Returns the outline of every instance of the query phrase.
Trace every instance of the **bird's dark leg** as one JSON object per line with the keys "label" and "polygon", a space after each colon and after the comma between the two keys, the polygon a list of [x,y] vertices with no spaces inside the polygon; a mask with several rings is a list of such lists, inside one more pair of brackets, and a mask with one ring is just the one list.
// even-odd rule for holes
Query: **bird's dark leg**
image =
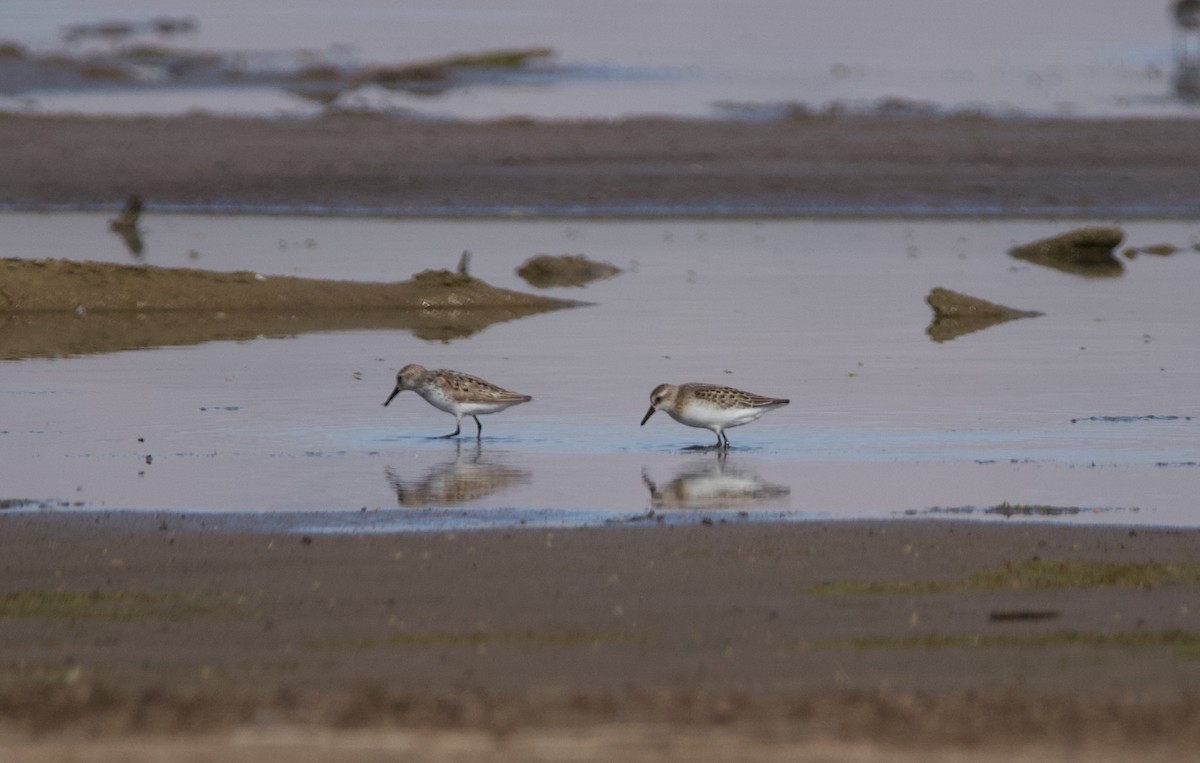
{"label": "bird's dark leg", "polygon": [[723,439],[722,441],[723,433],[719,430],[714,430],[716,434],[717,438],[717,442],[715,447],[719,448],[723,447]]}
{"label": "bird's dark leg", "polygon": [[726,451],[731,447],[727,435],[723,431],[721,434],[724,440],[723,446]]}
{"label": "bird's dark leg", "polygon": [[456,428],[454,432],[443,436],[439,439],[447,439],[455,437],[460,434],[461,424],[461,419],[456,417]]}
{"label": "bird's dark leg", "polygon": [[477,439],[481,439],[482,426],[477,416],[471,415],[477,425]]}

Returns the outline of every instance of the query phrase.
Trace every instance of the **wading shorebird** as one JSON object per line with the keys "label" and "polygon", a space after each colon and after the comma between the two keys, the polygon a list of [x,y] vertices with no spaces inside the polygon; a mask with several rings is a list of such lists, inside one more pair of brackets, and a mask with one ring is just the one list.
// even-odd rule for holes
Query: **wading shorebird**
{"label": "wading shorebird", "polygon": [[656,411],[665,410],[674,420],[687,426],[709,429],[717,435],[716,447],[727,449],[731,447],[724,429],[751,423],[768,411],[787,405],[790,400],[766,397],[724,386],[700,383],[686,383],[681,385],[661,384],[652,391],[650,408],[641,422],[643,426]]}
{"label": "wading shorebird", "polygon": [[481,438],[482,426],[477,416],[496,413],[514,405],[530,401],[530,396],[509,391],[474,376],[448,369],[428,370],[417,364],[408,364],[397,373],[395,388],[382,405],[387,406],[400,392],[411,389],[436,408],[454,415],[456,419],[456,430],[443,438],[459,436],[461,428],[461,421],[464,416],[471,416],[477,425],[477,439]]}

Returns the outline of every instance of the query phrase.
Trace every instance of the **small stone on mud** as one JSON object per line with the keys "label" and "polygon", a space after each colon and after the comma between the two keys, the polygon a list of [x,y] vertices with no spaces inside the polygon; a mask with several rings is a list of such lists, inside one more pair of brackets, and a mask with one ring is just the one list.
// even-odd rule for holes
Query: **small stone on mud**
{"label": "small stone on mud", "polygon": [[582,255],[558,255],[538,254],[526,261],[517,271],[518,275],[532,285],[539,288],[545,288],[557,286],[582,286],[589,282],[612,277],[620,273],[620,269],[610,263],[594,261]]}
{"label": "small stone on mud", "polygon": [[1119,275],[1123,272],[1123,266],[1115,256],[1114,251],[1124,238],[1123,229],[1113,226],[1093,226],[1078,229],[1062,234],[1015,247],[1010,250],[1010,255],[1018,259],[1076,274],[1097,277],[1109,277]]}
{"label": "small stone on mud", "polygon": [[1180,248],[1174,245],[1166,243],[1157,244],[1140,247],[1129,247],[1122,252],[1126,259],[1133,260],[1140,254],[1145,254],[1163,257],[1172,255],[1180,251]]}

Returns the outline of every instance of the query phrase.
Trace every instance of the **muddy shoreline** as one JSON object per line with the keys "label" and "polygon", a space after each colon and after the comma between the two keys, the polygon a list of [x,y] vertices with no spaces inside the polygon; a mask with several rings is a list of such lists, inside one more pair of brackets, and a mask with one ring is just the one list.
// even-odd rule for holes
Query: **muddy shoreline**
{"label": "muddy shoreline", "polygon": [[[1189,569],[1200,562],[1195,532],[1028,524],[891,521],[768,525],[742,524],[375,535],[308,535],[284,532],[270,517],[233,521],[199,515],[41,511],[0,513],[6,548],[4,585],[5,636],[0,645],[0,741],[59,751],[49,740],[190,734],[224,735],[237,728],[440,729],[444,736],[481,733],[495,745],[514,735],[535,739],[583,727],[621,726],[679,741],[712,730],[766,750],[799,750],[818,742],[870,741],[896,751],[958,749],[977,753],[1102,745],[1174,759],[1200,740],[1200,711],[1192,584],[1054,586],[863,594],[828,592],[830,582],[960,581],[980,569],[1043,559],[1136,567],[1151,562]],[[581,759],[602,759],[613,748],[580,738]],[[1054,618],[997,620],[994,612],[1056,611]]]}
{"label": "muddy shoreline", "polygon": [[1139,217],[1200,215],[1193,168],[1200,163],[1200,120],[993,119],[978,117],[908,117],[823,116],[754,123],[649,119],[612,122],[539,122],[515,120],[481,123],[404,122],[384,117],[344,115],[311,120],[250,120],[201,116],[175,118],[0,117],[0,146],[7,147],[5,172],[0,174],[0,207],[25,210],[118,209],[128,194],[141,194],[149,210],[426,216],[613,215],[793,216],[798,215],[1106,216]]}
{"label": "muddy shoreline", "polygon": [[[1125,570],[1200,565],[1196,531],[1009,522],[891,521],[619,527],[404,534],[300,535],[271,523],[227,526],[215,515],[0,509],[4,573],[0,592],[0,757],[22,761],[191,759],[231,761],[375,760],[403,749],[418,760],[793,760],[805,755],[834,760],[1190,760],[1200,739],[1200,637],[1193,580],[1156,579],[1110,587],[1073,579],[1052,588],[986,588],[967,583],[973,575],[1051,561]],[[0,177],[0,209],[118,209],[131,193],[145,198],[147,216],[166,210],[268,213],[430,215],[864,215],[1200,217],[1200,121],[827,117],[754,124],[681,122],[431,124],[346,116],[312,120],[0,118],[7,165]],[[67,312],[9,315],[15,358],[161,345],[165,335],[195,340],[386,325],[438,340],[482,328],[419,313],[411,322],[384,311],[252,313],[248,319],[163,311],[152,320],[89,308],[82,322],[67,299]],[[895,584],[890,592],[855,593],[853,584]]]}

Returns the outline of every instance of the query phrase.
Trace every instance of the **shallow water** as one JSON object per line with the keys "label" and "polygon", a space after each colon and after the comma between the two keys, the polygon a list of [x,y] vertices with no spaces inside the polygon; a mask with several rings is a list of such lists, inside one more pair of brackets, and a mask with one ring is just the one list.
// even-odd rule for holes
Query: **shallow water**
{"label": "shallow water", "polygon": [[[728,105],[756,107],[736,114],[770,114],[772,106],[794,103],[821,110],[834,103],[860,105],[890,98],[929,103],[941,108],[1091,116],[1195,114],[1196,105],[1173,97],[1172,25],[1167,2],[1137,3],[1124,0],[1012,0],[1006,3],[965,3],[954,0],[910,0],[901,4],[879,0],[752,0],[736,3],[673,0],[570,3],[530,0],[382,3],[372,0],[266,0],[252,5],[169,0],[148,6],[133,0],[8,0],[3,36],[41,50],[60,50],[62,28],[72,24],[187,16],[198,20],[198,33],[188,37],[128,41],[262,56],[283,51],[305,51],[305,61],[413,62],[463,52],[547,46],[557,50],[556,69],[545,75],[451,90],[438,98],[367,88],[344,104],[429,117],[477,119],[519,115],[543,118],[618,117],[637,113],[692,117],[729,115]],[[140,91],[100,85],[93,89],[0,96],[0,108],[41,113],[186,113],[194,109],[252,115],[317,113],[319,106],[276,89],[220,87]]]}
{"label": "shallow water", "polygon": [[[454,267],[463,249],[472,251],[472,273],[498,286],[531,290],[513,271],[533,253],[582,253],[626,270],[614,279],[549,293],[589,301],[590,306],[498,324],[462,340],[428,342],[400,329],[345,331],[0,363],[0,499],[29,499],[34,507],[274,512],[335,510],[298,522],[308,531],[636,521],[651,511],[674,518],[851,518],[906,514],[990,518],[998,504],[1043,506],[1048,517],[1064,521],[1200,526],[1200,375],[1197,229],[1178,220],[1125,224],[1129,245],[1172,243],[1182,247],[1173,257],[1139,256],[1116,278],[1090,279],[1013,260],[1006,248],[1080,225],[1079,221],[634,221],[420,220],[156,215],[145,218],[145,263],[362,280],[399,280],[428,267]],[[791,405],[730,433],[729,457],[686,449],[715,438],[659,415],[638,427],[656,383],[714,381],[793,400]],[[454,421],[407,392],[383,409],[396,369],[409,362],[460,369],[533,396],[535,401],[483,419],[483,439],[437,440]],[[135,261],[99,214],[0,214],[3,255]],[[937,344],[925,334],[932,315],[923,298],[937,285],[1045,316],[1016,320]]]}

